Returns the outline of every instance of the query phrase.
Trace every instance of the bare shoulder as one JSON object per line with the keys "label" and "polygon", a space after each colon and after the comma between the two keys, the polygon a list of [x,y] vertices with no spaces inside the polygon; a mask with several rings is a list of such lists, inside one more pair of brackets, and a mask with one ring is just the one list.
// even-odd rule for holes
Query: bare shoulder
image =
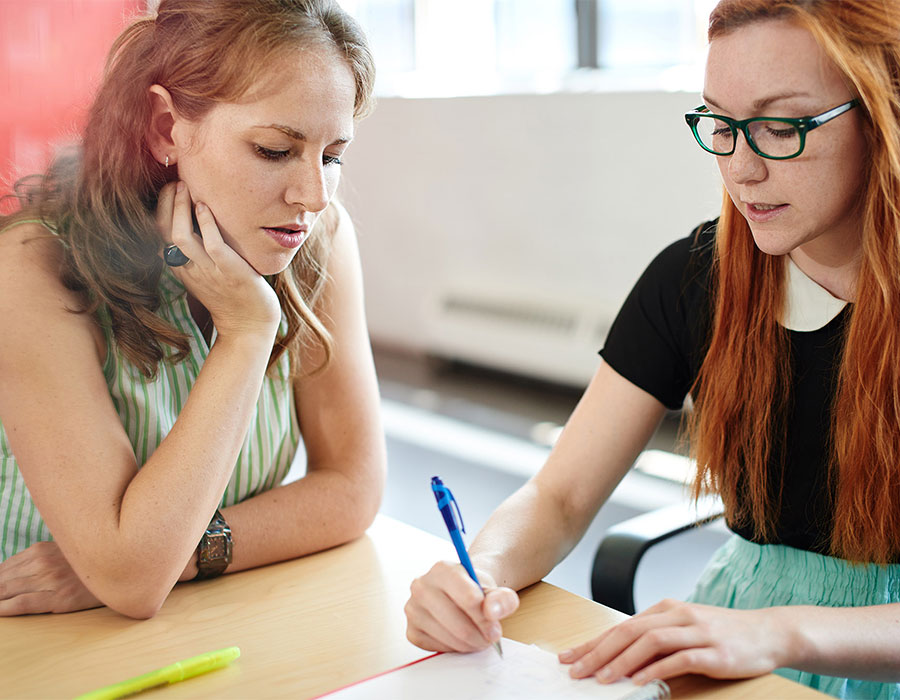
{"label": "bare shoulder", "polygon": [[[321,295],[316,302],[315,311],[332,336],[339,356],[345,348],[362,343],[359,337],[366,334],[365,325],[361,264],[354,227],[346,210],[337,202],[333,200],[326,212],[331,218],[326,222],[331,240],[328,252],[326,268],[327,272]],[[303,351],[303,366],[318,367],[322,361],[321,349],[314,344]],[[348,339],[351,334],[355,340]]]}
{"label": "bare shoulder", "polygon": [[331,241],[328,247],[326,267],[327,271],[327,279],[323,296],[320,302],[320,308],[329,306],[333,303],[335,295],[347,292],[353,294],[353,290],[359,285],[361,275],[359,253],[355,229],[351,218],[346,209],[337,200],[333,200],[323,214],[322,224]]}
{"label": "bare shoulder", "polygon": [[333,211],[333,214],[336,226],[340,227],[342,225],[349,225],[352,227],[349,214],[343,204],[336,198],[330,202],[330,207]]}
{"label": "bare shoulder", "polygon": [[356,261],[359,254],[357,240],[357,236],[352,218],[344,206],[339,201],[334,200],[329,208],[333,209],[331,222],[332,232],[333,251],[346,264],[347,260]]}
{"label": "bare shoulder", "polygon": [[5,341],[0,340],[0,347],[4,351],[14,350],[9,343],[28,343],[30,338],[46,337],[48,329],[55,328],[65,334],[88,335],[93,343],[102,345],[102,333],[90,314],[72,312],[83,307],[85,299],[80,293],[66,288],[62,281],[61,273],[64,257],[62,242],[44,227],[35,223],[23,222],[0,233],[0,325],[4,330]]}
{"label": "bare shoulder", "polygon": [[32,295],[37,291],[41,297],[56,290],[57,293],[65,289],[60,278],[60,271],[64,256],[62,243],[56,236],[39,224],[30,222],[23,222],[0,233],[0,290],[3,298],[15,298],[18,302],[26,295]]}
{"label": "bare shoulder", "polygon": [[355,237],[353,222],[348,212],[341,202],[335,198],[330,203],[328,207],[322,215],[322,219],[321,223],[333,240],[340,238]]}

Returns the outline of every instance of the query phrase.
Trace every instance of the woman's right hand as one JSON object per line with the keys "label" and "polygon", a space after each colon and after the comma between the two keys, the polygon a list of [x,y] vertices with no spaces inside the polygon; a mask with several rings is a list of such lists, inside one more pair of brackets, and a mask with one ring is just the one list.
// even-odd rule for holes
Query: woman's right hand
{"label": "woman's right hand", "polygon": [[404,609],[407,617],[407,638],[414,644],[424,649],[435,651],[472,652],[482,650],[502,637],[500,620],[510,615],[518,608],[519,598],[513,589],[497,586],[489,574],[480,570],[476,571],[485,592],[471,579],[461,564],[444,561],[436,564],[424,575],[415,579],[411,585],[411,595]]}
{"label": "woman's right hand", "polygon": [[[273,336],[281,319],[281,310],[277,296],[269,283],[224,241],[210,209],[203,202],[193,205],[186,183],[179,182],[166,184],[160,192],[156,214],[157,224],[165,245],[174,244],[191,260],[187,265],[170,268],[191,294],[209,311],[219,336],[261,333]],[[202,237],[194,233],[191,215],[191,206],[194,206]]]}
{"label": "woman's right hand", "polygon": [[64,613],[98,607],[103,605],[77,576],[55,541],[42,541],[35,543],[0,563],[0,616],[46,613]]}

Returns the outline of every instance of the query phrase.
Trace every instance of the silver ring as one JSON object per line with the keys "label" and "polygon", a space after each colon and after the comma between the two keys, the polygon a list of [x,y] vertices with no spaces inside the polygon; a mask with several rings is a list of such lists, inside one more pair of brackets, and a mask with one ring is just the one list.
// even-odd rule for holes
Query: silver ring
{"label": "silver ring", "polygon": [[164,252],[164,259],[166,264],[171,267],[179,267],[185,265],[192,261],[174,244],[165,247]]}

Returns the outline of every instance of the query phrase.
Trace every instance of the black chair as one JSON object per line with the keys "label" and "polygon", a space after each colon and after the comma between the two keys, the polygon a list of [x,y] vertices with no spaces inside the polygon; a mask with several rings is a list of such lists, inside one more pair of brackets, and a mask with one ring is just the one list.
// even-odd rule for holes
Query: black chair
{"label": "black chair", "polygon": [[718,498],[702,500],[699,504],[685,502],[651,511],[622,522],[609,528],[597,548],[591,574],[592,597],[595,601],[630,615],[635,614],[634,589],[635,576],[640,560],[649,548],[674,536],[714,521],[723,515],[723,505]]}

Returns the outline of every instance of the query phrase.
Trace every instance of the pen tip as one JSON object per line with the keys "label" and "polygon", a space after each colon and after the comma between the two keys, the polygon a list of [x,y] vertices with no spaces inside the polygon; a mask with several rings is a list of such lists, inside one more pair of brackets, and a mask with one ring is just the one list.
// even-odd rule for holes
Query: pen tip
{"label": "pen tip", "polygon": [[494,645],[500,657],[503,658],[503,653],[501,643],[498,641],[494,643]]}

